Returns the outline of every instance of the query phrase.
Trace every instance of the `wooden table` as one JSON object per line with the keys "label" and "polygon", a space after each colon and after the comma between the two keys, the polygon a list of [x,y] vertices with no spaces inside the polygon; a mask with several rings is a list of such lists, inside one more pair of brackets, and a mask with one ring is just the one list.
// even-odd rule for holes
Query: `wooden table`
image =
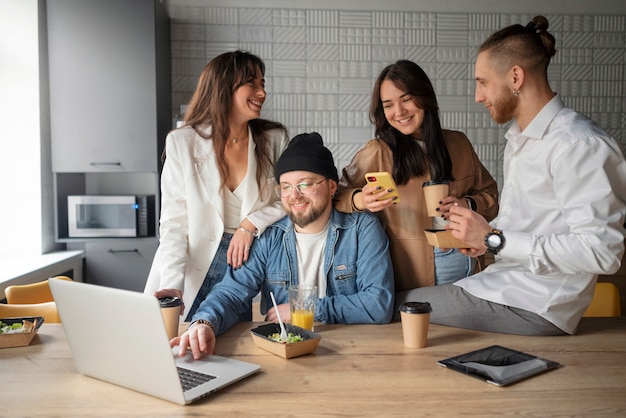
{"label": "wooden table", "polygon": [[[429,336],[429,346],[423,349],[408,349],[403,346],[400,324],[376,325],[318,325],[315,330],[323,336],[315,354],[287,360],[258,349],[253,343],[249,331],[255,324],[241,323],[219,338],[216,352],[262,365],[260,372],[192,405],[181,406],[76,374],[62,328],[59,324],[44,324],[30,347],[0,349],[0,380],[3,401],[0,416],[124,417],[233,416],[376,416],[522,416],[560,417],[565,416],[626,416],[626,318],[585,318],[581,324],[577,335],[562,337],[529,337],[495,334],[431,325]],[[493,344],[499,344],[557,361],[564,366],[504,388],[496,387],[437,365],[438,360]]]}

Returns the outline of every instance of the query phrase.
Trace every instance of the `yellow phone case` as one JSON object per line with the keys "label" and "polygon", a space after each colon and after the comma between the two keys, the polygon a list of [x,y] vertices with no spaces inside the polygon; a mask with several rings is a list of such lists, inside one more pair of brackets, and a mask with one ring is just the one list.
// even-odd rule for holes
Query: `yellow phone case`
{"label": "yellow phone case", "polygon": [[386,194],[378,200],[384,200],[392,197],[396,197],[395,202],[399,202],[400,198],[397,187],[393,178],[389,172],[369,172],[365,174],[365,180],[369,185],[378,186],[384,189],[392,189],[392,191]]}

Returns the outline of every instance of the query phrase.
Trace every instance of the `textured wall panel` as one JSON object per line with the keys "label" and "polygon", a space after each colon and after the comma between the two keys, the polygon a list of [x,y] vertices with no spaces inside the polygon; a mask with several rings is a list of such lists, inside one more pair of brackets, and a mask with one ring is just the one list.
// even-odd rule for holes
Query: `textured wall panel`
{"label": "textured wall panel", "polygon": [[[170,6],[173,86],[172,114],[178,113],[179,105],[188,101],[195,87],[198,75],[208,60],[223,52],[244,48],[258,55],[267,63],[266,82],[268,94],[262,116],[280,121],[288,127],[291,137],[301,132],[319,131],[334,152],[338,169],[348,163],[356,151],[374,135],[368,117],[369,103],[374,80],[383,68],[400,59],[410,59],[422,66],[434,84],[440,105],[443,127],[465,131],[484,164],[501,184],[502,178],[501,162],[507,126],[494,123],[484,105],[474,102],[474,64],[478,46],[494,31],[510,24],[526,24],[534,14],[506,13],[442,13],[354,10],[316,10],[262,7],[217,7],[198,7],[199,0],[188,6]],[[563,15],[549,15],[550,31],[556,36],[557,54],[547,72],[550,83],[567,105],[591,117],[626,146],[626,16],[605,16],[577,15],[575,10],[565,10]]]}
{"label": "textured wall panel", "polygon": [[267,96],[272,98],[273,109],[287,110],[300,109],[305,108],[307,102],[307,98],[305,95],[297,94],[279,94],[274,94]]}
{"label": "textured wall panel", "polygon": [[280,77],[284,76],[291,77],[300,77],[304,78],[306,75],[306,61],[284,60],[286,61],[278,60],[274,60],[273,65],[273,77]]}
{"label": "textured wall panel", "polygon": [[268,89],[268,94],[272,91],[275,93],[307,93],[307,83],[306,79],[302,78],[294,77],[274,77],[273,82],[273,88],[270,92]]}
{"label": "textured wall panel", "polygon": [[303,80],[306,86],[306,92],[313,93],[336,93],[340,91],[340,79],[319,78],[315,78],[309,77],[305,80]]}
{"label": "textured wall panel", "polygon": [[372,12],[341,11],[339,13],[339,26],[347,28],[354,27],[366,27],[370,28],[372,25]]}
{"label": "textured wall panel", "polygon": [[332,94],[306,94],[306,106],[307,110],[334,110],[338,111],[346,108],[341,103],[340,97],[344,97],[344,95]]}
{"label": "textured wall panel", "polygon": [[581,15],[568,15],[563,17],[563,30],[565,33],[592,32],[594,29],[594,22],[595,18],[593,16]]}
{"label": "textured wall panel", "polygon": [[220,25],[210,24],[205,27],[206,39],[209,42],[238,42],[239,38],[239,33],[237,25]]}
{"label": "textured wall panel", "polygon": [[273,19],[273,13],[272,9],[262,8],[242,8],[238,9],[239,13],[238,23],[243,26],[271,26]]}
{"label": "textured wall panel", "polygon": [[371,60],[371,45],[363,45],[348,44],[344,45],[340,45],[339,59],[343,60],[366,61]]}
{"label": "textured wall panel", "polygon": [[335,27],[307,27],[307,41],[312,44],[335,44],[339,42],[340,35],[339,34],[339,28]]}
{"label": "textured wall panel", "polygon": [[405,27],[407,28],[425,30],[437,30],[437,13],[418,13],[408,12],[404,13],[405,17]]}
{"label": "textured wall panel", "polygon": [[206,45],[204,42],[196,41],[172,41],[171,43],[173,50],[171,51],[171,55],[172,59],[181,58],[196,58],[205,59],[205,51]]}
{"label": "textured wall panel", "polygon": [[366,113],[369,111],[370,98],[370,94],[367,92],[363,94],[341,94],[339,97],[340,109],[347,110],[362,111]]}
{"label": "textured wall panel", "polygon": [[372,28],[350,27],[346,27],[344,28],[339,28],[339,39],[341,43],[345,44],[372,45]]}
{"label": "textured wall panel", "polygon": [[336,61],[312,61],[310,60],[306,62],[306,75],[310,77],[335,77],[339,76],[340,72],[340,63]]}
{"label": "textured wall panel", "polygon": [[371,47],[371,59],[374,61],[392,62],[396,60],[397,57],[401,57],[405,55],[404,52],[406,48],[403,46],[387,46],[375,45]]}
{"label": "textured wall panel", "polygon": [[432,46],[436,45],[437,35],[436,30],[426,29],[407,29],[404,31],[405,41],[404,41],[406,45],[411,45]]}
{"label": "textured wall panel", "polygon": [[423,67],[424,62],[437,62],[437,47],[425,46],[418,45],[416,46],[410,46],[406,48],[406,57],[398,57],[398,59],[408,59],[414,61]]}
{"label": "textured wall panel", "polygon": [[372,19],[372,27],[377,28],[404,28],[405,22],[405,14],[400,12],[373,12]]}
{"label": "textured wall panel", "polygon": [[196,41],[205,42],[205,24],[195,24],[171,23],[170,28],[170,37],[171,41]]}
{"label": "textured wall panel", "polygon": [[339,27],[339,12],[335,10],[308,10],[307,12],[306,25],[309,27]]}
{"label": "textured wall panel", "polygon": [[374,28],[372,32],[372,43],[375,45],[403,45],[405,41],[405,36],[404,29],[388,28]]}
{"label": "textured wall panel", "polygon": [[369,92],[371,89],[372,83],[370,79],[359,79],[345,78],[340,80],[340,92],[343,94],[358,94],[364,92]]}
{"label": "textured wall panel", "polygon": [[[198,23],[205,23],[205,15],[206,9],[202,7],[191,7],[173,6],[168,9],[168,13],[170,17],[171,22],[176,23],[179,21],[183,23],[189,24]],[[236,12],[237,13],[236,9],[230,9],[236,16]],[[214,22],[217,23],[230,23],[225,21]]]}
{"label": "textured wall panel", "polygon": [[[287,42],[295,44],[293,48],[302,48],[302,45],[296,45],[299,44],[303,44],[307,42],[307,32],[305,27],[298,27],[289,26],[285,27],[274,27],[273,36],[274,42]],[[295,57],[292,59],[296,59]]]}
{"label": "textured wall panel", "polygon": [[238,24],[238,13],[237,9],[229,8],[218,8],[210,7],[205,9],[205,23],[210,24]]}
{"label": "textured wall panel", "polygon": [[295,44],[290,42],[280,43],[272,43],[272,58],[276,60],[295,60],[302,61],[306,60],[306,49],[300,44]]}
{"label": "textured wall panel", "polygon": [[239,25],[239,39],[243,42],[264,42],[269,43],[273,42],[273,30],[271,26],[249,25]]}
{"label": "textured wall panel", "polygon": [[306,27],[306,11],[302,10],[284,9],[278,9],[272,11],[272,21],[273,25],[278,26],[291,26]]}
{"label": "textured wall panel", "polygon": [[368,78],[372,76],[371,68],[372,64],[370,62],[360,61],[340,61],[340,77],[345,78]]}
{"label": "textured wall panel", "polygon": [[309,60],[325,60],[334,61],[339,59],[340,53],[339,45],[327,44],[310,44],[310,43],[306,45],[306,58]]}
{"label": "textured wall panel", "polygon": [[469,21],[469,16],[461,14],[440,14],[437,20],[437,39],[438,45],[447,46],[466,46],[468,43]]}
{"label": "textured wall panel", "polygon": [[249,42],[245,42],[241,41],[238,48],[255,54],[262,58],[265,62],[266,66],[266,75],[272,75],[272,63],[271,61],[273,57],[273,43]]}

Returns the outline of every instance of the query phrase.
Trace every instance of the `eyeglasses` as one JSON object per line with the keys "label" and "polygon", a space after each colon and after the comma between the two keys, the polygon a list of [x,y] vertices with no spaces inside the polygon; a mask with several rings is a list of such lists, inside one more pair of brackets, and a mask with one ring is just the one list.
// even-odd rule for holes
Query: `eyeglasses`
{"label": "eyeglasses", "polygon": [[295,188],[299,195],[304,196],[310,196],[316,194],[316,189],[317,185],[321,183],[327,179],[323,179],[317,182],[302,182],[298,184],[293,185],[286,183],[282,183],[275,186],[275,191],[278,197],[282,198],[290,196],[292,194],[292,190]]}

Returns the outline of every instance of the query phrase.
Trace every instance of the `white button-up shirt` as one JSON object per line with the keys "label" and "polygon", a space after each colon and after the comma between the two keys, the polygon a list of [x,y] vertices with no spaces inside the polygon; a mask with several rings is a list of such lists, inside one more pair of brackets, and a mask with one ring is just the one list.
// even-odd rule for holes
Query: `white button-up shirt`
{"label": "white button-up shirt", "polygon": [[575,333],[579,321],[591,300],[598,274],[611,274],[618,270],[624,249],[624,219],[626,212],[626,162],[617,142],[589,119],[569,108],[565,108],[557,94],[539,113],[522,133],[515,121],[504,137],[508,140],[504,155],[504,184],[500,198],[499,216],[490,223],[495,228],[503,230],[506,242],[493,264],[487,267],[484,271],[455,283],[473,295],[494,302],[535,312],[569,334]]}

